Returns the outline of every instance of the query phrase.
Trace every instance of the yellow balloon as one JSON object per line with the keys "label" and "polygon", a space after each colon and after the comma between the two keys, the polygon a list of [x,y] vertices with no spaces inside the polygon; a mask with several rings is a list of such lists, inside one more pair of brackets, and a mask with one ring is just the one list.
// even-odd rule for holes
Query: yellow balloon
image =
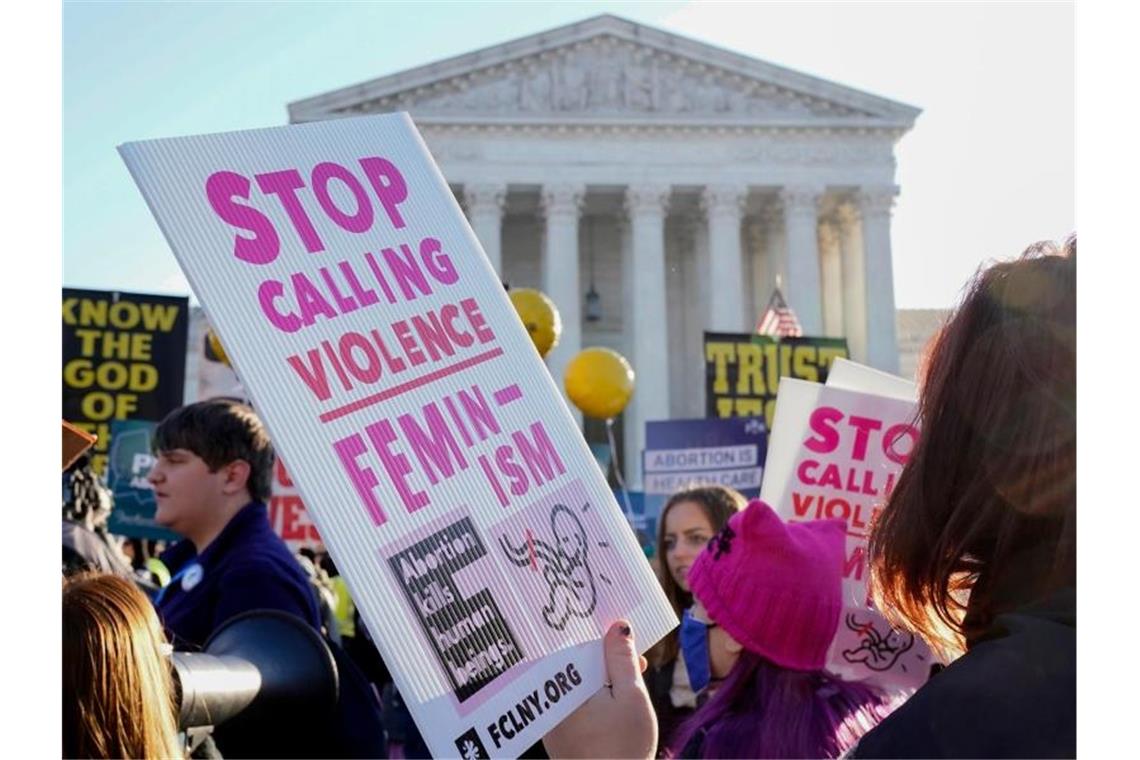
{"label": "yellow balloon", "polygon": [[535,289],[522,288],[510,290],[508,294],[510,299],[529,334],[540,356],[545,357],[558,343],[562,328],[560,316],[553,302],[543,293]]}
{"label": "yellow balloon", "polygon": [[230,362],[217,334],[213,329],[209,329],[207,333],[207,340],[211,350],[218,360],[227,366],[231,366]]}
{"label": "yellow balloon", "polygon": [[566,367],[564,381],[567,394],[571,401],[587,416],[600,419],[614,418],[623,411],[634,391],[635,373],[623,355],[609,349],[596,347],[584,349],[575,356]]}

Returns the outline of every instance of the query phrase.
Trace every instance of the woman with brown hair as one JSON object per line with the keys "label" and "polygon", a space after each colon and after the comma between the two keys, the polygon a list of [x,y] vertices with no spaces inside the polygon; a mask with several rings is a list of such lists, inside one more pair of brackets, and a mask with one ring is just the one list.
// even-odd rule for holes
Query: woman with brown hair
{"label": "woman with brown hair", "polygon": [[70,758],[170,758],[180,756],[168,647],[156,614],[146,596],[130,581],[110,574],[82,573],[64,579],[62,606],[63,664],[62,670],[63,756]]}
{"label": "woman with brown hair", "polygon": [[[672,494],[663,507],[658,521],[657,546],[659,557],[658,577],[666,596],[678,617],[694,603],[688,584],[688,571],[710,539],[726,525],[730,517],[745,507],[746,499],[742,494],[729,487],[711,485],[687,488]],[[695,689],[680,653],[679,632],[676,628],[647,653],[650,666],[644,676],[659,721],[659,739],[664,744],[669,738],[674,728],[697,708]]]}
{"label": "woman with brown hair", "polygon": [[855,757],[1073,757],[1076,752],[1076,240],[1072,237],[1061,251],[1051,244],[1037,244],[1015,261],[997,264],[979,273],[928,354],[920,403],[921,435],[872,534],[869,553],[879,605],[950,657],[962,654],[859,743]]}
{"label": "woman with brown hair", "polygon": [[[947,654],[965,652],[862,738],[846,757],[1074,757],[1076,753],[1076,240],[1072,237],[1061,250],[1050,244],[1035,245],[1016,261],[995,265],[979,273],[928,354],[920,404],[921,434],[870,539],[870,559],[879,606]],[[615,687],[596,695],[555,733],[556,746],[607,756],[633,756],[654,739],[646,698],[631,675],[637,668],[632,633],[626,623],[627,649],[607,648],[607,671]]]}

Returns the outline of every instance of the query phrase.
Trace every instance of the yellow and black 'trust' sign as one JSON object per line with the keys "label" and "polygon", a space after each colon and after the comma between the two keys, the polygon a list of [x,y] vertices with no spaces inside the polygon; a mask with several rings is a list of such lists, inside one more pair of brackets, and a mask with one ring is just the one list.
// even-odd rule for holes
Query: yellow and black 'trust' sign
{"label": "yellow and black 'trust' sign", "polygon": [[704,332],[704,357],[706,372],[706,417],[719,418],[742,416],[764,416],[767,427],[771,429],[779,378],[785,376],[816,382],[825,382],[832,363],[837,357],[848,358],[848,346],[845,338],[807,337],[775,339],[766,335]]}
{"label": "yellow and black 'trust' sign", "polygon": [[102,473],[106,461],[111,421],[129,419],[158,421],[183,402],[189,316],[188,298],[72,289],[62,289],[63,419],[99,436],[92,454],[95,472]]}

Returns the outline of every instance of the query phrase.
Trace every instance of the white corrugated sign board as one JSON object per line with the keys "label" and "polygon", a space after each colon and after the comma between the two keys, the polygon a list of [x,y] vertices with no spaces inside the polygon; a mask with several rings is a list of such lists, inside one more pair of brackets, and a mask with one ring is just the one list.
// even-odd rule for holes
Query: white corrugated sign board
{"label": "white corrugated sign board", "polygon": [[678,624],[593,457],[420,135],[405,113],[248,131],[129,143],[119,149],[268,428],[434,756],[516,756],[540,738],[603,684],[601,636],[614,618],[628,617],[645,649]]}
{"label": "white corrugated sign board", "polygon": [[[869,600],[869,573],[865,553],[872,523],[886,502],[918,436],[914,401],[783,377],[780,382],[761,497],[786,520],[844,519],[847,532],[843,587],[844,611],[828,656],[828,669],[853,680],[869,679],[890,687],[915,688],[927,680],[934,658],[928,647],[912,633],[894,629]],[[844,370],[850,382],[882,380],[865,374],[859,364]]]}

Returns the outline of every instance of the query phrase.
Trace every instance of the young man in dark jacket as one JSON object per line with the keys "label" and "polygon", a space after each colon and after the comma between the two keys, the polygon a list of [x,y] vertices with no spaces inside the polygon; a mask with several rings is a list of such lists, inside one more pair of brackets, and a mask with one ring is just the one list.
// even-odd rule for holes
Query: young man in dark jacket
{"label": "young man in dark jacket", "polygon": [[[155,433],[156,464],[148,475],[156,493],[156,520],[185,538],[162,556],[173,577],[155,601],[175,648],[197,650],[204,646],[214,632],[230,618],[252,610],[279,610],[295,616],[321,632],[321,619],[315,590],[307,574],[269,523],[265,501],[269,500],[275,456],[262,423],[249,407],[231,400],[213,400],[184,406],[164,418]],[[214,739],[224,757],[385,756],[387,752],[379,704],[359,670],[339,648],[326,640],[337,663],[339,687],[337,703],[301,722],[275,726],[245,722],[242,715],[214,729]]]}
{"label": "young man in dark jacket", "polygon": [[155,602],[176,649],[200,649],[218,627],[237,614],[256,609],[274,609],[293,614],[319,630],[320,618],[311,583],[283,541],[273,531],[266,516],[275,454],[260,421],[249,407],[229,400],[213,400],[184,406],[167,416],[155,431],[156,463],[149,474],[157,502],[156,522],[185,537],[162,557],[173,578]]}

